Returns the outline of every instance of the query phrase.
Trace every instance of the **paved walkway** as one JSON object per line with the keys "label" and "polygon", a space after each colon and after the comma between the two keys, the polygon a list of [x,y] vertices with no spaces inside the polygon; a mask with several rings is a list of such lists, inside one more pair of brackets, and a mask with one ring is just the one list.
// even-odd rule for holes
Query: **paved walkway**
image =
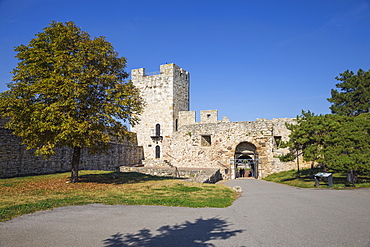
{"label": "paved walkway", "polygon": [[164,246],[310,246],[370,246],[370,189],[342,190],[300,189],[259,180],[240,179],[226,182],[231,187],[237,185],[242,186],[243,194],[232,206],[223,209],[215,208],[187,208],[152,206],[121,206],[93,205],[64,207],[23,216],[0,224],[0,247],[17,246],[49,246],[98,246],[102,247],[125,246],[143,246],[147,247]]}

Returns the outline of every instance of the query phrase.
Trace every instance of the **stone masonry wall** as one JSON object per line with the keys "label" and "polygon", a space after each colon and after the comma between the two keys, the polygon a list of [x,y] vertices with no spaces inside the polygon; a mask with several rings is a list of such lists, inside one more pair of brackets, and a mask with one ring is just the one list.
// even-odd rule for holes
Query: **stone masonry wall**
{"label": "stone masonry wall", "polygon": [[194,111],[180,111],[179,114],[178,122],[179,128],[183,125],[186,125],[195,124],[196,116],[196,112]]}
{"label": "stone masonry wall", "polygon": [[186,168],[178,169],[175,167],[120,167],[120,172],[137,172],[154,176],[173,177],[183,179],[186,181],[205,183],[215,183],[224,179],[219,169],[207,169],[209,168],[203,169],[198,168],[196,169],[192,169]]}
{"label": "stone masonry wall", "polygon": [[[221,121],[207,123],[201,122],[194,124],[186,125],[182,125],[180,129],[172,134],[171,138],[164,138],[164,159],[168,161],[171,165],[178,167],[188,167],[219,168],[230,169],[230,160],[234,159],[237,146],[242,143],[249,143],[255,146],[259,161],[259,168],[258,166],[259,177],[263,177],[276,172],[288,170],[296,168],[295,162],[282,163],[276,156],[287,152],[289,150],[279,148],[276,142],[276,138],[286,141],[290,132],[286,128],[285,123],[295,121],[292,119],[275,119],[271,120],[259,119],[256,121],[233,122]],[[206,142],[203,141],[204,137],[206,137]]]}
{"label": "stone masonry wall", "polygon": [[[46,174],[50,173],[70,171],[71,169],[72,150],[69,148],[61,148],[57,149],[56,155],[51,156],[48,160],[40,156],[35,156],[33,150],[26,150],[26,146],[21,144],[21,139],[12,134],[10,130],[3,128],[5,120],[1,119],[0,122],[0,178],[38,174]],[[103,170],[118,170],[118,167],[122,165],[131,165],[140,163],[142,156],[142,148],[135,145],[128,141],[123,141],[125,142],[112,144],[112,147],[105,153],[93,155],[89,154],[86,150],[83,150],[81,157],[80,169]]]}

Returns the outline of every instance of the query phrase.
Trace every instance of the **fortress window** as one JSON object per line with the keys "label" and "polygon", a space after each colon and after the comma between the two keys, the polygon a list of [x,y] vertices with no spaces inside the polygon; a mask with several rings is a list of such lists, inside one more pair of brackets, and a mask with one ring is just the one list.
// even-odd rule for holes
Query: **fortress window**
{"label": "fortress window", "polygon": [[207,114],[207,115],[208,120],[211,116],[211,114]]}
{"label": "fortress window", "polygon": [[160,147],[158,144],[155,148],[155,158],[160,158]]}
{"label": "fortress window", "polygon": [[179,130],[178,129],[178,119],[176,119],[175,122],[175,131]]}
{"label": "fortress window", "polygon": [[202,135],[201,138],[201,146],[207,147],[205,146],[211,146],[211,136],[209,135]]}
{"label": "fortress window", "polygon": [[155,131],[155,136],[160,136],[160,124],[156,124]]}
{"label": "fortress window", "polygon": [[274,140],[275,144],[274,142],[275,147],[279,147],[282,142],[282,137],[280,136],[274,136]]}

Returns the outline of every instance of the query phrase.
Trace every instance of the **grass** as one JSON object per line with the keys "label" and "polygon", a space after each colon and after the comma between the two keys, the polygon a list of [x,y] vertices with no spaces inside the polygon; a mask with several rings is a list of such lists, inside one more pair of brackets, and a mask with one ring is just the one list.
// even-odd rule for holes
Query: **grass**
{"label": "grass", "polygon": [[[272,174],[263,179],[265,180],[279,183],[286,184],[292,186],[303,188],[323,188],[344,189],[348,189],[366,187],[370,187],[370,174],[366,174],[358,176],[358,183],[355,184],[355,187],[352,187],[352,185],[346,181],[346,173],[341,172],[343,171],[329,170],[328,172],[332,173],[333,179],[333,186],[329,187],[327,181],[320,181],[319,187],[315,187],[314,179],[310,176],[311,172],[310,169],[302,169],[301,172],[301,178],[297,178],[297,171],[293,170]],[[313,174],[323,171],[320,169],[314,169]]]}
{"label": "grass", "polygon": [[64,173],[45,175],[0,179],[0,189],[1,193],[0,202],[0,221],[5,221],[21,215],[54,208],[59,207],[73,205],[83,205],[95,203],[100,203],[110,205],[115,205],[119,204],[128,205],[154,205],[188,207],[229,207],[238,195],[225,185],[193,183],[182,181],[178,179],[173,179],[140,174],[141,173],[125,173],[101,171],[79,171],[80,178],[78,183],[66,183],[69,179],[70,173]]}

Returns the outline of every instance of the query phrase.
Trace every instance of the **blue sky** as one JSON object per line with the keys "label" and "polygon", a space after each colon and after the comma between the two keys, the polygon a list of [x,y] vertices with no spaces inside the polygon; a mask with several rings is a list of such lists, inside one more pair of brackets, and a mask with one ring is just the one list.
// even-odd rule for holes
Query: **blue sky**
{"label": "blue sky", "polygon": [[235,0],[190,0],[186,1],[118,0],[0,0],[0,91],[7,90],[6,83],[11,80],[10,71],[18,65],[13,48],[21,44],[26,44],[39,32],[53,20],[61,22],[72,21],[92,36],[105,36],[107,40],[112,43],[119,55],[128,58],[127,70],[145,67],[147,72],[158,71],[161,64],[174,63],[191,73],[191,91],[190,95],[191,111],[219,109],[219,119],[226,115],[232,121],[252,121],[258,118],[296,117],[303,110],[309,110],[317,114],[331,113],[327,99],[338,81],[333,78],[346,70],[370,69],[370,0],[267,0],[263,1]]}

